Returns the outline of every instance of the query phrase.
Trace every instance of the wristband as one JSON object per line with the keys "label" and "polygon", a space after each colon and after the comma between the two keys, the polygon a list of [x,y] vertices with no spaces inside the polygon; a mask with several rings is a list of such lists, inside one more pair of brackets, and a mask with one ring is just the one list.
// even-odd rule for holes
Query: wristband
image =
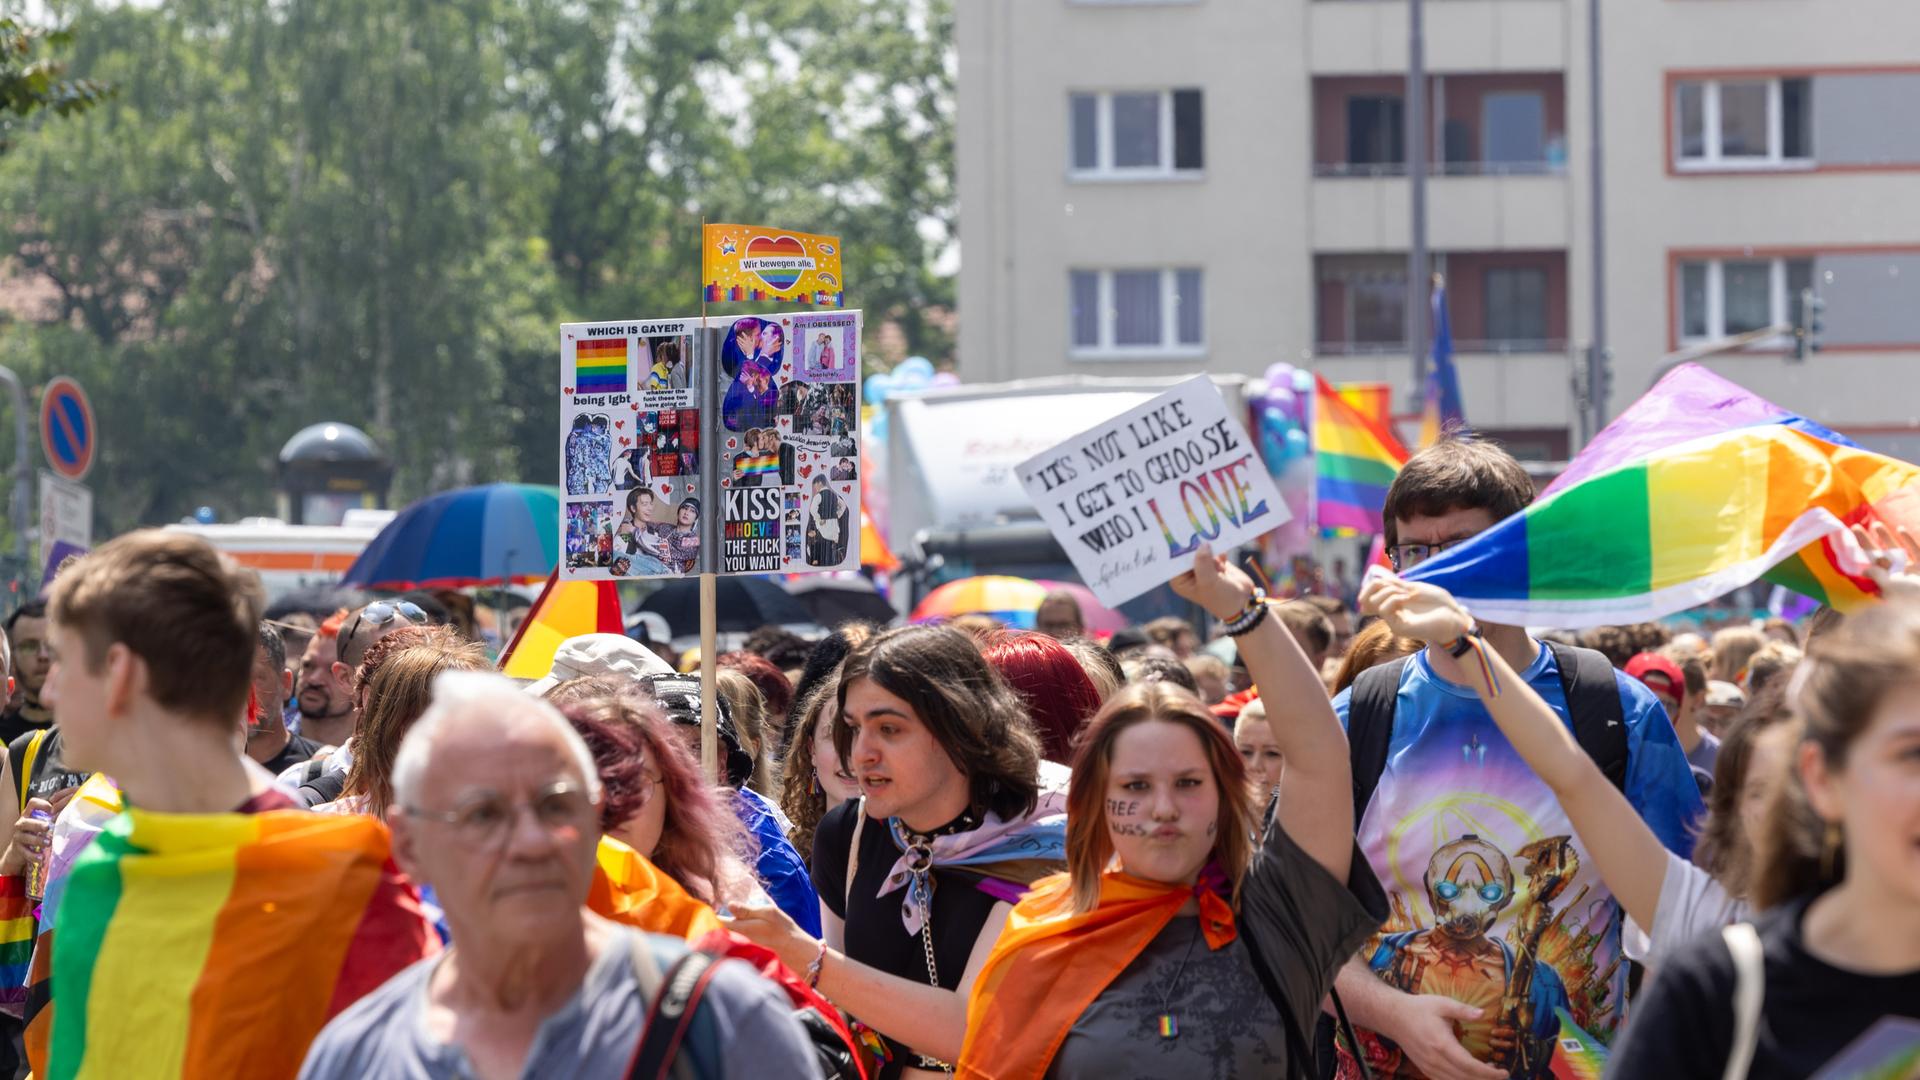
{"label": "wristband", "polygon": [[1258,608],[1230,623],[1224,630],[1225,635],[1231,638],[1239,638],[1259,628],[1268,619],[1268,607],[1262,603]]}
{"label": "wristband", "polygon": [[1484,638],[1482,633],[1477,624],[1470,627],[1466,632],[1443,647],[1451,656],[1457,659],[1462,658],[1473,648],[1472,638]]}
{"label": "wristband", "polygon": [[805,976],[807,984],[811,989],[817,990],[828,948],[825,941],[821,940],[815,957],[809,965]]}

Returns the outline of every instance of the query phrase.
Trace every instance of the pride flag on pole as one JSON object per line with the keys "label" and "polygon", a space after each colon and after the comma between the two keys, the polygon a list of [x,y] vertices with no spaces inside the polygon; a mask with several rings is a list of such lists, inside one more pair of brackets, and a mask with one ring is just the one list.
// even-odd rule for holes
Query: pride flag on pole
{"label": "pride flag on pole", "polygon": [[559,581],[557,567],[525,618],[517,634],[499,657],[500,672],[514,678],[537,680],[548,675],[560,644],[571,638],[594,633],[623,634],[624,624],[616,586],[612,581]]}
{"label": "pride flag on pole", "polygon": [[1425,449],[1440,441],[1446,435],[1464,426],[1464,413],[1456,366],[1453,361],[1453,344],[1444,285],[1437,277],[1431,297],[1433,325],[1435,329],[1431,356],[1432,364],[1425,381],[1422,419],[1418,443],[1418,449]]}
{"label": "pride flag on pole", "polygon": [[1372,535],[1380,532],[1386,492],[1409,454],[1388,429],[1367,416],[1340,395],[1324,377],[1316,374],[1316,395],[1313,434],[1316,475],[1316,517],[1321,530],[1350,535]]}
{"label": "pride flag on pole", "polygon": [[707,224],[703,230],[702,291],[705,301],[798,301],[818,306],[842,306],[844,298],[840,238],[771,227],[730,224]]}
{"label": "pride flag on pole", "polygon": [[1878,594],[1849,526],[1879,522],[1920,533],[1920,467],[1866,450],[1835,432],[1780,408],[1695,364],[1673,371],[1595,439],[1531,508],[1408,572],[1407,578],[1444,586],[1482,619],[1503,624],[1578,627],[1653,620],[1696,606],[1758,579],[1784,586],[1844,612],[1858,609]]}

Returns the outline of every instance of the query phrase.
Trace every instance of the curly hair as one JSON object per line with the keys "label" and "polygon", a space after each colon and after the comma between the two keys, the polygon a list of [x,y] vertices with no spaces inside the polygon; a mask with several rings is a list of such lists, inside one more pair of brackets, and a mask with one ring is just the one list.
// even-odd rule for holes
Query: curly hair
{"label": "curly hair", "polygon": [[[725,800],[736,796],[707,783],[691,753],[647,698],[613,680],[582,676],[559,684],[546,695],[587,741],[606,789],[619,782],[624,792],[621,809],[602,813],[609,832],[633,819],[651,796],[666,798],[661,835],[653,851],[641,853],[695,897],[716,907],[748,900],[752,879],[749,868],[758,854],[752,838]],[[620,729],[631,733],[639,747],[637,759],[624,750]],[[605,733],[614,732],[597,742],[589,730]],[[658,774],[657,781],[645,773],[650,764]]]}
{"label": "curly hair", "polygon": [[491,667],[482,644],[468,641],[449,626],[407,626],[386,635],[369,647],[357,674],[353,693],[360,715],[354,738],[354,755],[341,795],[364,797],[368,814],[382,818],[394,800],[392,777],[394,758],[404,737],[431,703],[433,681],[442,671],[487,671]]}
{"label": "curly hair", "polygon": [[1031,814],[1038,803],[1041,742],[1017,695],[986,661],[971,636],[948,625],[919,625],[895,629],[875,636],[846,656],[838,690],[834,735],[836,749],[844,760],[852,757],[853,733],[845,718],[848,690],[864,678],[904,701],[929,730],[955,767],[969,780],[971,807],[993,811],[1006,821]]}
{"label": "curly hair", "polygon": [[789,838],[805,863],[811,864],[814,835],[818,823],[828,810],[826,795],[819,782],[813,759],[813,743],[822,715],[837,702],[840,679],[836,672],[818,682],[813,690],[798,706],[798,719],[787,747],[782,765],[781,809],[792,823]]}
{"label": "curly hair", "polygon": [[1026,631],[1001,631],[987,638],[982,655],[1024,700],[1027,712],[1043,742],[1043,757],[1064,766],[1071,760],[1074,738],[1102,705],[1102,697],[1071,650],[1052,636]]}

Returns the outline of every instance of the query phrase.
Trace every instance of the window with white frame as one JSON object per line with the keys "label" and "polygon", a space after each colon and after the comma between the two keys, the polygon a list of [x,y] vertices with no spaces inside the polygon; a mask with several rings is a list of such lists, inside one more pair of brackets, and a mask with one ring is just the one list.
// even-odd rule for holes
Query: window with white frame
{"label": "window with white frame", "polygon": [[1162,269],[1070,270],[1070,320],[1071,350],[1077,357],[1147,357],[1200,355],[1204,348],[1203,271],[1191,268]]}
{"label": "window with white frame", "polygon": [[1202,91],[1193,89],[1071,93],[1069,100],[1070,140],[1070,171],[1077,178],[1142,178],[1196,175],[1204,168]]}
{"label": "window with white frame", "polygon": [[1774,78],[1764,79],[1690,80],[1675,83],[1674,109],[1675,161],[1679,168],[1778,168],[1809,165],[1812,160],[1812,88],[1809,78]]}
{"label": "window with white frame", "polygon": [[1801,293],[1813,284],[1813,261],[1805,257],[1682,261],[1679,266],[1679,338],[1690,343],[1712,341],[1777,325],[1792,325],[1796,322]]}

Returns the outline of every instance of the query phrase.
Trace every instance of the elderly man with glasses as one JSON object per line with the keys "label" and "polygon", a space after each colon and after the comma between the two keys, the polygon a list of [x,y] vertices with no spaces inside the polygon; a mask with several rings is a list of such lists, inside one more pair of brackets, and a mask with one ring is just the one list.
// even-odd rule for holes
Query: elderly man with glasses
{"label": "elderly man with glasses", "polygon": [[[684,942],[621,928],[585,910],[599,835],[599,781],[593,758],[578,734],[554,709],[492,674],[448,673],[436,683],[434,703],[402,742],[394,764],[395,804],[388,813],[396,859],[414,879],[435,888],[454,942],[444,955],[409,968],[330,1023],[312,1046],[301,1077],[625,1076],[649,1025],[667,1022],[652,1014],[659,985],[699,968],[674,966],[686,955]],[[819,1076],[812,1049],[783,993],[739,960],[713,962],[671,1075],[701,1077]]]}

